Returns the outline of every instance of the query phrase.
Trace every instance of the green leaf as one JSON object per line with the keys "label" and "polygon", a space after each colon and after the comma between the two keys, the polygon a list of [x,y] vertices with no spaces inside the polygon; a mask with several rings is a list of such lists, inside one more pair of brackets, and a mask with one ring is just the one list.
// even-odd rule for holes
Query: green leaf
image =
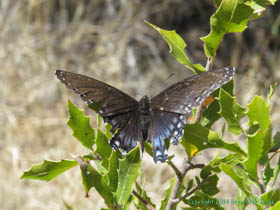
{"label": "green leaf", "polygon": [[[269,111],[270,107],[266,104],[265,100],[258,96],[255,96],[251,103],[248,106],[249,110],[248,110],[247,114],[249,118],[249,122],[251,133],[247,135],[248,159],[244,163],[245,167],[251,176],[257,179],[257,165],[260,158],[264,155],[271,149],[272,145],[272,128],[270,124]],[[251,129],[257,125],[260,129]],[[251,132],[254,131],[254,133]]]}
{"label": "green leaf", "polygon": [[263,175],[263,181],[265,185],[266,186],[273,177],[273,170],[270,166],[269,157],[268,158],[268,153],[264,154],[260,161],[259,161],[262,166],[264,166],[263,172],[262,177]]}
{"label": "green leaf", "polygon": [[236,8],[229,26],[228,29],[227,33],[236,32],[243,32],[247,27],[248,22],[251,17],[253,13],[253,9],[246,5],[242,3],[238,3]]}
{"label": "green leaf", "polygon": [[82,178],[85,191],[88,196],[89,189],[90,190],[93,186],[97,191],[103,198],[107,206],[110,207],[114,206],[115,202],[115,198],[111,191],[110,190],[109,186],[106,183],[104,176],[103,176],[88,162],[81,159],[80,158],[79,162],[81,170]]}
{"label": "green leaf", "polygon": [[236,171],[234,171],[232,166],[224,165],[226,164],[221,164],[221,170],[226,174],[232,178],[239,188],[240,189],[248,196],[250,196],[251,193],[250,192],[249,186],[245,184],[245,182],[246,180],[241,177],[237,175],[238,174],[234,172]]}
{"label": "green leaf", "polygon": [[219,179],[217,175],[213,175],[211,176],[210,176],[206,178],[208,180],[203,184],[202,184],[201,188],[204,193],[211,196],[216,195],[218,192],[219,194],[219,189],[217,187],[218,179]]}
{"label": "green leaf", "polygon": [[[218,112],[220,111],[220,105],[218,100],[217,100],[219,95],[220,89],[218,89],[212,94],[215,99],[213,103],[212,103],[204,110],[200,120],[201,125],[202,125],[210,129],[214,122],[215,123],[219,118],[220,120],[221,116]],[[228,94],[233,95],[233,87],[234,89],[233,81],[231,81],[224,85],[223,85],[221,89],[222,89],[228,93]]]}
{"label": "green leaf", "polygon": [[91,150],[93,150],[92,147],[94,145],[94,141],[95,135],[94,131],[91,127],[89,121],[89,117],[84,115],[84,112],[80,110],[74,105],[72,104],[70,100],[68,101],[68,105],[69,119],[67,123],[72,130],[73,132],[73,136],[75,136],[82,144],[82,145]]}
{"label": "green leaf", "polygon": [[132,189],[133,185],[137,178],[139,174],[141,162],[139,143],[138,146],[129,152],[123,160],[119,160],[119,167],[118,176],[119,178],[118,185],[116,193],[117,203],[120,204],[124,205],[127,201],[128,200],[131,193],[132,193]]}
{"label": "green leaf", "polygon": [[219,113],[226,121],[228,125],[228,131],[233,133],[234,134],[239,134],[243,133],[243,130],[239,123],[240,119],[244,116],[246,109],[238,104],[236,101],[236,98],[231,96],[231,95],[222,89],[220,89],[220,91],[219,100],[221,109]]}
{"label": "green leaf", "polygon": [[210,24],[211,30],[209,34],[205,37],[200,38],[204,41],[204,50],[207,57],[215,57],[216,53],[217,50],[222,40],[224,35],[228,32],[231,23],[233,19],[234,15],[238,2],[238,0],[223,0],[219,6],[215,14],[212,15],[210,19]]}
{"label": "green leaf", "polygon": [[192,63],[189,58],[186,54],[184,50],[187,46],[183,39],[175,32],[175,30],[170,31],[162,29],[146,21],[145,22],[159,32],[164,39],[167,43],[168,44],[170,49],[170,53],[182,64],[190,69],[195,73],[201,72],[204,71],[204,67],[202,65],[198,64],[192,64]]}
{"label": "green leaf", "polygon": [[225,164],[232,167],[236,166],[236,165],[244,160],[244,157],[239,155],[240,154],[232,153],[231,153],[226,156],[222,158],[220,158],[217,156],[206,165],[201,171],[201,177],[203,178],[208,177],[210,172],[212,171],[216,173],[220,173],[221,172],[220,167],[221,164]]}
{"label": "green leaf", "polygon": [[168,188],[165,192],[165,196],[163,200],[161,201],[161,205],[160,210],[165,210],[168,203],[168,201],[170,197],[171,193],[175,183],[176,177],[173,177],[170,182],[170,186]]}
{"label": "green leaf", "polygon": [[53,161],[44,160],[44,162],[40,164],[34,164],[30,170],[25,172],[24,173],[21,177],[23,179],[37,179],[46,181],[50,181],[51,180],[62,173],[72,168],[73,167],[78,165],[79,164],[75,161],[69,160],[62,160],[57,162]]}
{"label": "green leaf", "polygon": [[109,160],[109,167],[110,165],[108,173],[109,181],[110,185],[109,183],[110,190],[113,192],[116,192],[118,184],[118,160],[117,153],[112,151],[111,156]]}
{"label": "green leaf", "polygon": [[257,165],[259,160],[263,155],[267,153],[270,148],[271,141],[272,129],[270,126],[269,128],[264,131],[259,131],[252,135],[247,135],[248,143],[248,158],[244,163],[245,168],[246,168],[250,175],[256,179],[257,179]]}
{"label": "green leaf", "polygon": [[95,152],[101,156],[102,160],[102,164],[107,170],[109,167],[109,158],[111,155],[112,151],[112,147],[109,145],[107,137],[104,134],[100,129],[97,130],[96,141],[95,139],[96,145],[96,150]]}
{"label": "green leaf", "polygon": [[187,124],[184,130],[184,136],[181,142],[187,152],[190,143],[196,147],[197,151],[200,151],[209,148],[219,148],[231,151],[239,154],[243,156],[246,156],[246,154],[240,147],[237,143],[229,143],[225,142],[219,137],[218,133],[210,130],[204,127],[197,123],[198,124]]}
{"label": "green leaf", "polygon": [[270,106],[266,104],[265,100],[261,97],[259,96],[255,96],[254,98],[248,106],[248,110],[247,114],[249,118],[249,125],[253,125],[257,124],[261,127],[259,128],[264,131],[265,129],[269,127],[271,121],[270,120],[269,114],[270,110]]}
{"label": "green leaf", "polygon": [[208,106],[206,110],[204,110],[200,120],[201,125],[202,125],[210,129],[213,124],[219,119],[222,117],[218,114],[220,107],[218,100],[216,100]]}

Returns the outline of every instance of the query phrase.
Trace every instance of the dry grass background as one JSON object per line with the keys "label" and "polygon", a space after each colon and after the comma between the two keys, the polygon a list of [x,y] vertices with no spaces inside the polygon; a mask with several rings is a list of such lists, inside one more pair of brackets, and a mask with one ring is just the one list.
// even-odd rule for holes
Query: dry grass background
{"label": "dry grass background", "polygon": [[[187,53],[195,63],[205,64],[206,60],[203,54],[203,47],[199,37],[204,36],[209,32],[209,18],[214,11],[211,0],[193,1],[173,0],[159,1],[97,0],[93,1],[55,0],[30,1],[26,0],[16,1],[0,0],[0,164],[0,209],[64,209],[63,198],[77,209],[97,209],[103,205],[103,201],[93,189],[89,198],[85,198],[80,176],[79,168],[75,168],[48,183],[34,180],[20,180],[23,171],[29,169],[32,164],[39,163],[45,159],[56,160],[63,158],[71,158],[71,154],[85,154],[86,152],[71,135],[71,131],[65,124],[67,117],[66,105],[68,97],[81,108],[85,108],[87,114],[94,116],[77,96],[71,93],[54,78],[54,70],[61,69],[86,74],[111,84],[125,91],[138,99],[145,94],[153,95],[174,81],[187,76],[190,72],[177,63],[168,52],[168,47],[156,32],[142,21],[147,20],[165,29],[175,29],[184,38],[188,45]],[[262,19],[250,22],[248,30],[241,34],[233,34],[226,36],[215,63],[216,67],[231,65],[236,66],[238,70],[235,79],[237,99],[244,106],[256,94],[265,95],[271,82],[279,80],[280,74],[280,62],[279,58],[280,42],[279,31],[280,19],[279,4],[268,9]],[[175,174],[163,164],[154,164],[151,158],[144,155],[143,167],[146,179],[146,188],[155,201],[159,203],[170,178]],[[234,197],[232,182],[226,177],[218,183],[221,189],[220,197],[229,198]],[[279,129],[279,92],[278,90],[272,100],[273,122],[274,126]],[[184,153],[181,147],[171,149],[170,153],[176,152],[176,162],[180,164]],[[196,161],[205,161],[215,153],[207,153]],[[174,77],[166,81],[170,73],[175,73]]]}

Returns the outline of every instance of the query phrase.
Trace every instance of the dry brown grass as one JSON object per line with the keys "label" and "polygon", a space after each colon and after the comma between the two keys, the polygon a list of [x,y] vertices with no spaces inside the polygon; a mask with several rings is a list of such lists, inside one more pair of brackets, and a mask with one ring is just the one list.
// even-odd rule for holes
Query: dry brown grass
{"label": "dry brown grass", "polygon": [[[162,3],[155,1],[69,1],[65,0],[57,1],[44,0],[40,1],[12,1],[2,0],[0,4],[0,155],[0,199],[1,209],[7,210],[12,209],[63,209],[63,198],[77,209],[96,209],[104,204],[97,192],[91,190],[89,198],[85,198],[79,170],[75,168],[48,183],[37,181],[18,179],[32,164],[38,163],[45,159],[58,160],[62,158],[71,158],[71,154],[85,154],[86,152],[78,142],[71,136],[71,132],[65,123],[67,119],[66,104],[68,97],[82,108],[86,107],[79,98],[68,92],[54,77],[54,69],[60,69],[87,74],[107,82],[138,98],[147,93],[153,95],[174,80],[165,81],[169,74],[175,72],[177,80],[189,73],[169,55],[167,46],[153,29],[144,24],[143,20],[150,20],[164,28],[166,19],[169,29],[181,13],[173,13],[179,8],[189,8],[180,6],[184,1],[173,1],[169,0]],[[244,45],[247,37],[231,37],[235,43],[225,44],[226,49],[228,45],[231,50],[220,50],[228,54],[219,53],[220,57],[217,61],[217,66],[233,64],[240,67],[239,73],[236,77],[238,100],[244,104],[248,102],[256,92],[264,94],[271,81],[279,79],[279,36],[275,35],[265,36],[265,26],[256,32],[254,46],[261,51],[252,51]],[[145,156],[143,165],[147,182],[146,187],[155,201],[159,203],[168,184],[169,178],[175,174],[164,165],[155,165],[151,159]],[[192,51],[187,51],[199,62],[205,63],[202,52],[202,46],[197,37],[205,35],[205,29],[194,28],[185,31],[180,26],[181,33],[191,47]],[[273,102],[273,123],[278,126],[279,122],[278,118],[279,104],[275,95]],[[182,161],[179,154],[184,154],[182,148],[178,147],[176,157],[178,164]],[[227,189],[223,189],[222,197],[230,193]],[[278,46],[271,48],[271,42]],[[86,112],[93,116],[93,112]],[[243,69],[249,70],[243,73]]]}

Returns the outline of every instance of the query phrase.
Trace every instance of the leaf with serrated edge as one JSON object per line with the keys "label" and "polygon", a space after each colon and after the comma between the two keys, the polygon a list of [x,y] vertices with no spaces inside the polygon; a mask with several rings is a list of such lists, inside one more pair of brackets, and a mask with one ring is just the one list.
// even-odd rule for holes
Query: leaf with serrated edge
{"label": "leaf with serrated edge", "polygon": [[23,179],[37,179],[46,181],[50,181],[51,180],[57,176],[73,167],[78,165],[78,163],[76,161],[70,160],[52,161],[44,160],[44,162],[40,164],[34,164],[30,170],[25,172],[24,173],[21,177]]}
{"label": "leaf with serrated edge", "polygon": [[146,21],[145,22],[159,32],[169,46],[170,50],[170,52],[179,62],[187,67],[196,73],[204,71],[204,67],[202,65],[198,64],[192,64],[189,58],[186,54],[184,50],[187,46],[183,39],[175,32],[175,30],[170,31],[162,29]]}
{"label": "leaf with serrated edge", "polygon": [[137,143],[138,146],[133,149],[127,154],[123,160],[119,160],[119,168],[118,175],[119,179],[116,194],[117,203],[123,205],[126,203],[130,196],[132,192],[132,188],[138,176],[140,171],[141,159],[140,154],[139,143]]}
{"label": "leaf with serrated edge", "polygon": [[72,130],[73,132],[73,136],[75,136],[82,144],[82,145],[91,150],[92,150],[92,146],[94,145],[94,141],[95,135],[94,131],[91,127],[89,121],[89,117],[84,115],[84,112],[80,110],[73,104],[72,104],[70,100],[68,101],[68,105],[69,119],[67,123]]}
{"label": "leaf with serrated edge", "polygon": [[192,144],[196,147],[198,151],[200,151],[209,148],[219,148],[231,151],[239,154],[243,156],[246,156],[246,154],[237,143],[228,143],[222,140],[218,134],[219,133],[210,130],[204,127],[197,123],[195,124],[187,124],[185,127],[184,131],[184,135],[182,139],[182,144],[185,148],[189,147],[187,143]]}
{"label": "leaf with serrated edge", "polygon": [[240,135],[239,134],[243,133],[243,130],[239,122],[242,117],[244,116],[246,109],[238,104],[235,97],[233,97],[225,91],[222,89],[220,89],[219,100],[220,106],[220,110],[219,114],[224,117],[228,125],[228,130],[234,134]]}

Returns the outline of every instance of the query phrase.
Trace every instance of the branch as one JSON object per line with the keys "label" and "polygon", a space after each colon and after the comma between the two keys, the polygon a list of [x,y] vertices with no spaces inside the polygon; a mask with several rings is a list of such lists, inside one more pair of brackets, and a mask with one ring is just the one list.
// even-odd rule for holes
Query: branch
{"label": "branch", "polygon": [[206,179],[202,180],[202,182],[192,190],[191,191],[187,193],[183,196],[174,200],[175,204],[176,203],[188,197],[194,193],[196,191],[200,189],[201,189],[202,185],[206,182],[208,181],[207,177]]}
{"label": "branch", "polygon": [[[166,205],[166,210],[172,210],[172,209],[176,203],[176,199],[178,195],[181,185],[187,172],[192,169],[196,168],[200,168],[204,167],[204,164],[198,164],[194,165],[189,161],[184,163],[182,170],[180,173],[176,173],[177,177],[173,188],[169,199],[168,202],[167,207]],[[177,167],[176,168],[178,171]]]}
{"label": "branch", "polygon": [[155,210],[154,207],[149,204],[148,201],[147,201],[140,195],[134,190],[133,189],[133,193],[146,207],[150,210]]}

